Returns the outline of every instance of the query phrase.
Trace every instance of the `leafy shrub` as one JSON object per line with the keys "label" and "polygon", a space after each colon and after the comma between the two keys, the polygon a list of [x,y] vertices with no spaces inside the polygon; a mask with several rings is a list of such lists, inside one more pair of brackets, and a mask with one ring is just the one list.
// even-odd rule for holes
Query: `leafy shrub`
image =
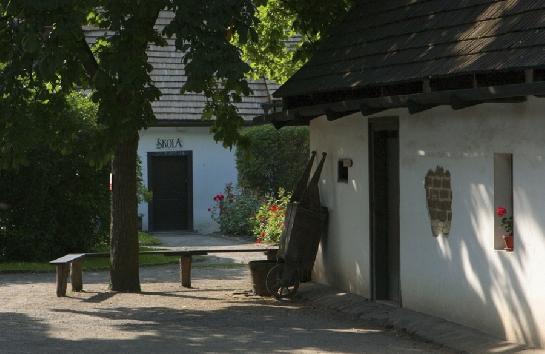
{"label": "leafy shrub", "polygon": [[279,130],[270,125],[265,125],[245,129],[242,134],[248,139],[248,146],[244,149],[239,149],[236,154],[239,179],[239,184],[242,188],[249,189],[260,195],[273,193],[282,188],[292,192],[305,167],[309,156],[309,138],[308,127],[286,127]]}
{"label": "leafy shrub", "polygon": [[[62,138],[32,131],[36,128],[30,125],[27,134],[34,135],[34,141],[26,145],[27,150],[17,166],[3,165],[4,169],[0,169],[0,202],[5,205],[0,210],[0,260],[12,260],[29,261],[50,260],[66,253],[92,250],[95,245],[106,242],[108,237],[110,206],[110,195],[108,191],[108,169],[92,166],[92,148],[98,129],[95,118],[95,108],[85,97],[73,96],[64,106],[60,106],[57,115],[65,120],[55,133],[64,136],[65,143],[60,143]],[[1,136],[9,144],[14,144],[15,137]],[[33,118],[38,122],[47,118],[39,115]]]}
{"label": "leafy shrub", "polygon": [[138,156],[137,159],[136,171],[137,183],[137,199],[138,203],[140,203],[144,202],[148,203],[152,202],[153,198],[153,192],[147,188],[144,184],[143,179],[142,168],[142,164],[141,160]]}
{"label": "leafy shrub", "polygon": [[161,241],[159,239],[152,235],[148,233],[144,232],[139,232],[138,234],[139,244],[141,247],[144,246],[156,246],[161,245]]}
{"label": "leafy shrub", "polygon": [[284,224],[286,211],[291,195],[281,188],[276,195],[269,195],[261,205],[255,217],[254,234],[258,243],[278,244],[283,230],[285,226]]}
{"label": "leafy shrub", "polygon": [[259,206],[259,200],[256,195],[246,190],[235,187],[231,184],[227,184],[223,194],[217,194],[214,198],[214,205],[210,210],[212,219],[219,224],[221,232],[228,235],[251,235],[252,231],[254,217]]}

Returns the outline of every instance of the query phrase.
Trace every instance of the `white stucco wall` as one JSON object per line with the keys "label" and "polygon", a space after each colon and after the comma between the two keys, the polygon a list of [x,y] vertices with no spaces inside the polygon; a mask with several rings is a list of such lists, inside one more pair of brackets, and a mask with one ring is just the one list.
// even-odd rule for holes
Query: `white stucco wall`
{"label": "white stucco wall", "polygon": [[[409,308],[433,314],[515,340],[537,344],[545,343],[545,203],[545,118],[545,103],[535,99],[523,104],[488,104],[457,111],[442,107],[411,116],[400,117],[401,245],[401,274],[403,305]],[[515,250],[512,254],[494,249],[494,153],[513,153],[514,220]],[[426,172],[438,165],[448,169],[452,176],[453,202],[453,221],[450,235],[446,237],[432,238],[424,193],[424,179]]]}
{"label": "white stucco wall", "polygon": [[[501,337],[541,346],[545,343],[545,124],[543,100],[532,99],[522,104],[485,104],[457,111],[441,107],[411,116],[404,110],[386,111],[384,116],[400,116],[400,250],[402,306],[464,324]],[[369,259],[368,154],[367,119],[357,114],[331,122],[319,117],[311,122],[311,148],[330,153],[324,172],[320,191],[323,201],[330,211],[329,237],[315,264],[315,279],[364,296],[369,296]],[[513,153],[514,222],[515,251],[511,253],[494,249],[494,153]],[[424,180],[427,171],[438,166],[448,169],[452,176],[453,202],[453,218],[450,236],[436,238],[432,236],[425,197]],[[336,183],[336,160],[343,157],[353,158],[355,166],[350,169],[350,184]]]}
{"label": "white stucco wall", "polygon": [[[147,157],[147,152],[159,152],[180,150],[193,152],[193,226],[196,231],[207,233],[217,231],[217,225],[212,221],[208,210],[213,204],[213,196],[224,191],[226,183],[236,183],[237,177],[235,158],[235,150],[225,149],[222,145],[215,142],[207,127],[153,127],[140,132],[140,139],[138,153],[142,162],[142,172],[145,186],[148,182],[147,173],[148,172]],[[183,149],[166,149],[158,150],[156,146],[156,138],[182,138]],[[147,203],[141,203],[138,209],[143,216],[143,229],[148,230],[148,208]]]}
{"label": "white stucco wall", "polygon": [[[312,120],[310,130],[311,150],[316,150],[320,155],[323,151],[328,153],[321,180],[321,196],[323,205],[329,208],[329,226],[327,242],[321,245],[317,258],[314,270],[314,278],[318,280],[363,296],[369,296],[369,250],[368,233],[369,229],[367,135],[367,121],[356,115],[331,122],[323,118]],[[353,167],[349,168],[349,183],[337,183],[337,161],[343,158],[349,158],[353,160]]]}

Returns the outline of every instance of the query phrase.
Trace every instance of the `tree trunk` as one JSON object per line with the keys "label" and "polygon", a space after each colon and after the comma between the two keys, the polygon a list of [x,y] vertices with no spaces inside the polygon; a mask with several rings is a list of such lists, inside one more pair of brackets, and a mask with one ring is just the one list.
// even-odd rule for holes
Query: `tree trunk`
{"label": "tree trunk", "polygon": [[112,164],[113,184],[111,214],[110,251],[111,268],[110,272],[111,278],[111,287],[112,291],[129,292],[140,292],[138,251],[137,200],[136,161],[139,135],[136,131],[132,137],[124,141],[116,148]]}

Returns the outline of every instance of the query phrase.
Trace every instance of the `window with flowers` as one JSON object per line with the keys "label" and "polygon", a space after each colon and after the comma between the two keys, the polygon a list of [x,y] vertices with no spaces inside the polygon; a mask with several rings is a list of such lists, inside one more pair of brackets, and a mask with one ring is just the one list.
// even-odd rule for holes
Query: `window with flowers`
{"label": "window with flowers", "polygon": [[496,153],[494,156],[494,248],[498,250],[513,251],[513,243],[514,239],[513,228],[514,215],[513,210],[513,155],[508,153]]}

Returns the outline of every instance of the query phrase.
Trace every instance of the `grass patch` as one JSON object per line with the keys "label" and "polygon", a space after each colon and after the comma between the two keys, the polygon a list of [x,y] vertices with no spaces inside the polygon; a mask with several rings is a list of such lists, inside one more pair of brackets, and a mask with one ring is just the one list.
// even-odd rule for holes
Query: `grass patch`
{"label": "grass patch", "polygon": [[[0,272],[5,273],[30,272],[51,272],[55,271],[55,266],[51,265],[47,262],[2,262],[0,265]],[[152,255],[140,255],[140,266],[154,266],[172,264],[179,262],[179,258],[174,256]],[[87,257],[83,263],[83,270],[92,271],[109,270],[110,266],[109,257]],[[153,250],[148,246],[157,246],[161,244],[157,238],[144,232],[139,232],[139,237],[140,251]],[[105,244],[95,247],[94,252],[109,252],[109,246]],[[194,261],[198,261],[194,256]]]}
{"label": "grass patch", "polygon": [[145,232],[139,232],[139,242],[140,246],[156,246],[161,245],[161,244],[160,240],[152,235]]}
{"label": "grass patch", "polygon": [[[178,263],[179,259],[178,257],[158,255],[151,255],[139,255],[139,262],[141,267],[151,266],[155,266],[171,264]],[[88,257],[83,263],[83,269],[89,271],[110,270],[110,261],[108,257]]]}
{"label": "grass patch", "polygon": [[[4,262],[0,264],[0,273],[28,273],[33,272],[37,273],[44,272],[55,272],[55,266],[45,262]],[[206,256],[193,256],[193,268],[212,269],[237,269],[246,267],[246,264],[238,263],[206,263]],[[175,256],[151,255],[140,255],[140,267],[174,264],[179,263],[179,258]],[[84,271],[98,271],[109,270],[110,265],[108,257],[100,257],[95,258],[89,257],[83,261],[83,267]]]}
{"label": "grass patch", "polygon": [[[0,264],[0,272],[5,273],[30,272],[51,272],[55,271],[55,266],[45,262],[4,262]],[[144,267],[147,266],[157,266],[161,265],[174,264],[179,262],[179,258],[174,256],[152,255],[140,255],[140,266]],[[83,265],[83,271],[94,271],[109,270],[110,266],[110,262],[108,257],[89,257],[84,260]]]}
{"label": "grass patch", "polygon": [[47,263],[31,262],[2,262],[0,265],[0,272],[8,273],[29,272],[48,272],[55,271],[55,266],[51,265]]}
{"label": "grass patch", "polygon": [[[140,248],[140,250],[153,250],[148,246],[157,246],[161,245],[161,244],[160,240],[152,235],[145,232],[139,232],[138,235],[138,240]],[[105,243],[98,245],[91,251],[94,252],[109,252],[109,244]]]}
{"label": "grass patch", "polygon": [[[47,262],[2,262],[0,265],[0,273],[55,272],[55,266],[51,265]],[[176,264],[180,261],[178,256],[168,256],[149,254],[139,255],[140,266],[144,267],[149,266],[156,266],[172,264]],[[233,269],[246,267],[246,264],[236,263],[206,263],[207,256],[193,256],[193,266],[197,268],[216,269]],[[98,271],[109,270],[110,266],[109,257],[87,257],[82,264],[84,271]],[[144,232],[139,232],[140,251],[153,250],[150,246],[159,246],[161,243],[157,238]],[[105,244],[97,247],[93,252],[109,252],[109,246]]]}

